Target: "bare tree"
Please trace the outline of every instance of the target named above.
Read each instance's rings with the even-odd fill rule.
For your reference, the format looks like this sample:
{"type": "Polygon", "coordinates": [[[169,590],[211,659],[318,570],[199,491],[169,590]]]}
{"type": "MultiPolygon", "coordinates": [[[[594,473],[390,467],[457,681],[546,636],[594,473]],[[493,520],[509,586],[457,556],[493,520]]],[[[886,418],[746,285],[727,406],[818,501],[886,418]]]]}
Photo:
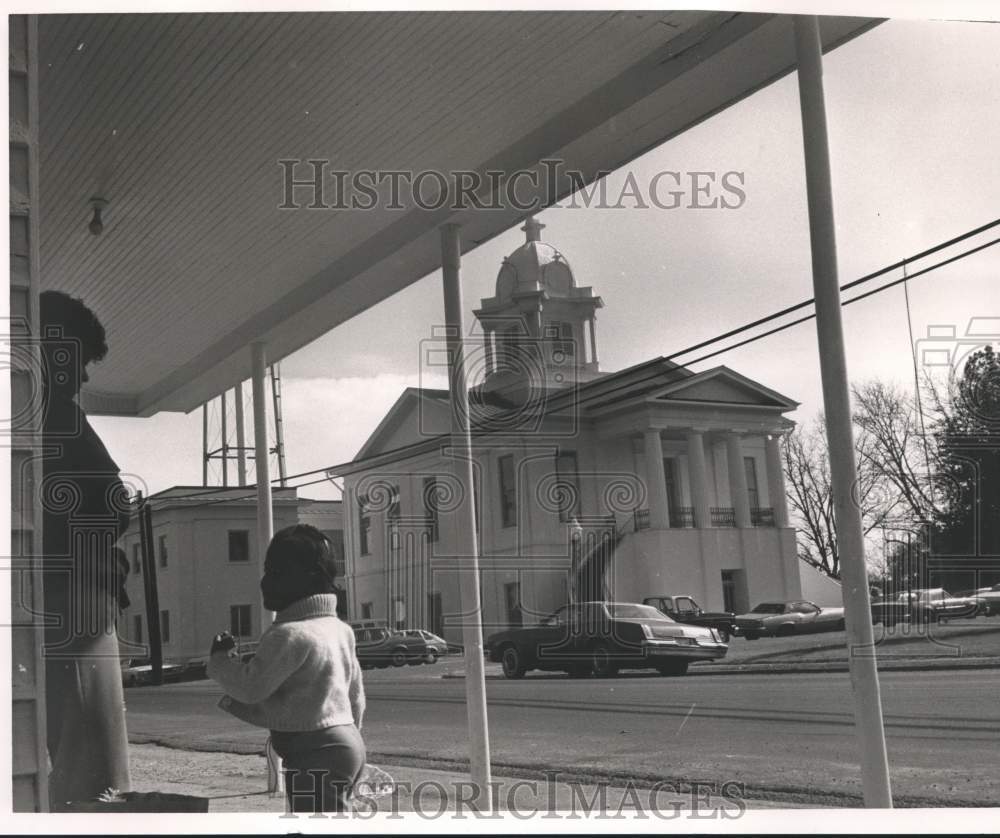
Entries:
{"type": "MultiPolygon", "coordinates": [[[[933,483],[927,476],[935,470],[933,447],[930,441],[925,445],[914,400],[893,385],[874,380],[853,388],[857,482],[852,489],[853,498],[861,512],[863,533],[868,537],[875,531],[902,521],[915,527],[931,519],[937,512],[933,483]]],[[[799,427],[785,440],[784,466],[790,510],[797,526],[800,558],[836,579],[840,576],[840,563],[835,524],[825,422],[821,413],[808,425],[799,427]]],[[[870,563],[878,564],[881,546],[867,539],[870,563]]]]}

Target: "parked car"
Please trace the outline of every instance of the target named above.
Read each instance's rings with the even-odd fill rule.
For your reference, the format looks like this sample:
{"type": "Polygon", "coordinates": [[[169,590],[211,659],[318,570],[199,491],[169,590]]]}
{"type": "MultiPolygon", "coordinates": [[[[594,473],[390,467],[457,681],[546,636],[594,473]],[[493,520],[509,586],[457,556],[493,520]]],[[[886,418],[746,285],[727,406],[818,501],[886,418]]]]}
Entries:
{"type": "Polygon", "coordinates": [[[980,611],[980,602],[974,597],[954,597],[942,588],[923,589],[900,593],[895,599],[873,602],[871,606],[873,624],[882,623],[890,627],[900,622],[927,623],[950,619],[975,616],[980,611]]]}
{"type": "MultiPolygon", "coordinates": [[[[153,684],[153,671],[151,659],[147,658],[125,658],[121,660],[122,682],[123,686],[129,687],[153,684]]],[[[163,683],[182,680],[189,667],[187,663],[168,662],[164,661],[161,670],[163,683]]]]}
{"type": "Polygon", "coordinates": [[[422,637],[409,637],[401,631],[390,630],[387,626],[370,623],[351,624],[355,635],[356,655],[363,668],[376,667],[399,666],[422,663],[428,658],[428,646],[422,637]]]}
{"type": "Polygon", "coordinates": [[[684,675],[691,661],[712,660],[723,657],[729,647],[713,629],[679,624],[652,606],[642,604],[595,601],[564,606],[537,625],[511,628],[491,635],[486,639],[485,648],[489,660],[501,663],[506,678],[519,678],[532,669],[563,671],[575,677],[590,675],[610,678],[621,668],[655,668],[663,675],[684,675]]]}
{"type": "Polygon", "coordinates": [[[655,607],[676,622],[692,625],[696,625],[715,629],[723,641],[728,642],[733,632],[735,621],[735,614],[731,612],[705,612],[693,598],[687,595],[659,595],[644,598],[643,603],[655,607]]]}
{"type": "Polygon", "coordinates": [[[449,645],[446,640],[435,634],[426,630],[414,630],[404,630],[403,634],[408,637],[422,639],[425,643],[427,647],[427,654],[424,662],[430,664],[435,663],[440,656],[449,654],[449,645]]]}
{"type": "Polygon", "coordinates": [[[978,614],[984,616],[994,616],[1000,613],[1000,583],[991,586],[980,588],[970,595],[978,604],[978,614]]]}
{"type": "Polygon", "coordinates": [[[844,626],[844,609],[840,607],[821,607],[809,601],[798,600],[787,602],[766,602],[758,604],[752,611],[736,616],[736,626],[738,633],[750,640],[763,636],[787,636],[797,634],[842,630],[844,626]]]}

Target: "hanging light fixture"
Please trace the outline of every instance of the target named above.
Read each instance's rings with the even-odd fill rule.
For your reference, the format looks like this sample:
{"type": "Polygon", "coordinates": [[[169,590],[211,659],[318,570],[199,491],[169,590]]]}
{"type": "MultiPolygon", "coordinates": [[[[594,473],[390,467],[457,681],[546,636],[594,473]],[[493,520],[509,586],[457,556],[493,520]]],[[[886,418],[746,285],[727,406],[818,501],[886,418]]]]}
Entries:
{"type": "Polygon", "coordinates": [[[102,212],[108,205],[108,201],[100,197],[91,197],[90,204],[93,210],[93,216],[88,228],[92,235],[97,236],[103,232],[104,226],[102,218],[102,212]]]}

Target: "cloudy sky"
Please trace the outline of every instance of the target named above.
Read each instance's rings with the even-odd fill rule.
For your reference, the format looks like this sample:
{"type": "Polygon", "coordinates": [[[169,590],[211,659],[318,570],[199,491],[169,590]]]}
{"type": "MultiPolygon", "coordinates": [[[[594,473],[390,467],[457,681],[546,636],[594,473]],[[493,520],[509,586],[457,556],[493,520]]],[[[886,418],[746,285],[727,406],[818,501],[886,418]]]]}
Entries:
{"type": "MultiPolygon", "coordinates": [[[[653,151],[608,178],[608,194],[617,199],[629,174],[642,185],[662,171],[742,172],[746,201],[737,209],[644,208],[628,198],[620,210],[557,206],[542,213],[543,239],[564,252],[580,285],[590,285],[606,302],[597,322],[601,368],[614,370],[678,350],[812,296],[797,81],[793,74],[653,151]]],[[[1000,110],[996,105],[1000,66],[1000,26],[992,24],[893,20],[826,56],[825,77],[841,282],[852,280],[994,219],[1000,206],[1000,170],[996,155],[1000,110]]],[[[441,387],[443,380],[420,370],[419,345],[444,318],[439,274],[432,274],[282,362],[285,439],[290,474],[350,460],[404,388],[424,382],[441,387]]],[[[201,413],[160,415],[149,419],[95,418],[93,424],[124,471],[141,476],[151,491],[201,482],[201,413]]],[[[1000,317],[1000,247],[994,247],[913,280],[909,287],[913,335],[920,339],[933,326],[953,327],[962,336],[972,317],[1000,317]]],[[[913,370],[903,289],[899,286],[844,309],[849,374],[855,382],[877,377],[912,387],[913,370]]],[[[810,322],[691,367],[697,372],[722,363],[801,402],[796,420],[809,421],[822,405],[815,326],[810,322]]],[[[463,258],[463,279],[467,313],[492,291],[501,259],[524,240],[516,227],[463,258]]],[[[912,272],[998,235],[996,230],[911,267],[912,272]]],[[[330,485],[303,488],[304,496],[336,497],[330,485]]]]}

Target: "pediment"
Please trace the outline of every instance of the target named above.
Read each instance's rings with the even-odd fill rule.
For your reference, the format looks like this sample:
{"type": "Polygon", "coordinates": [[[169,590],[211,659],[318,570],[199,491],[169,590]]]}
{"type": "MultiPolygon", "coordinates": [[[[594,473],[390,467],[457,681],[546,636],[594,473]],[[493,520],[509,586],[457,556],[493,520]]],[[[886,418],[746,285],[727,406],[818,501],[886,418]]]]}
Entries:
{"type": "Polygon", "coordinates": [[[718,367],[669,385],[654,393],[650,397],[653,401],[672,402],[680,401],[719,404],[748,405],[779,408],[785,410],[793,409],[798,406],[797,402],[773,390],[726,367],[718,367]]]}

